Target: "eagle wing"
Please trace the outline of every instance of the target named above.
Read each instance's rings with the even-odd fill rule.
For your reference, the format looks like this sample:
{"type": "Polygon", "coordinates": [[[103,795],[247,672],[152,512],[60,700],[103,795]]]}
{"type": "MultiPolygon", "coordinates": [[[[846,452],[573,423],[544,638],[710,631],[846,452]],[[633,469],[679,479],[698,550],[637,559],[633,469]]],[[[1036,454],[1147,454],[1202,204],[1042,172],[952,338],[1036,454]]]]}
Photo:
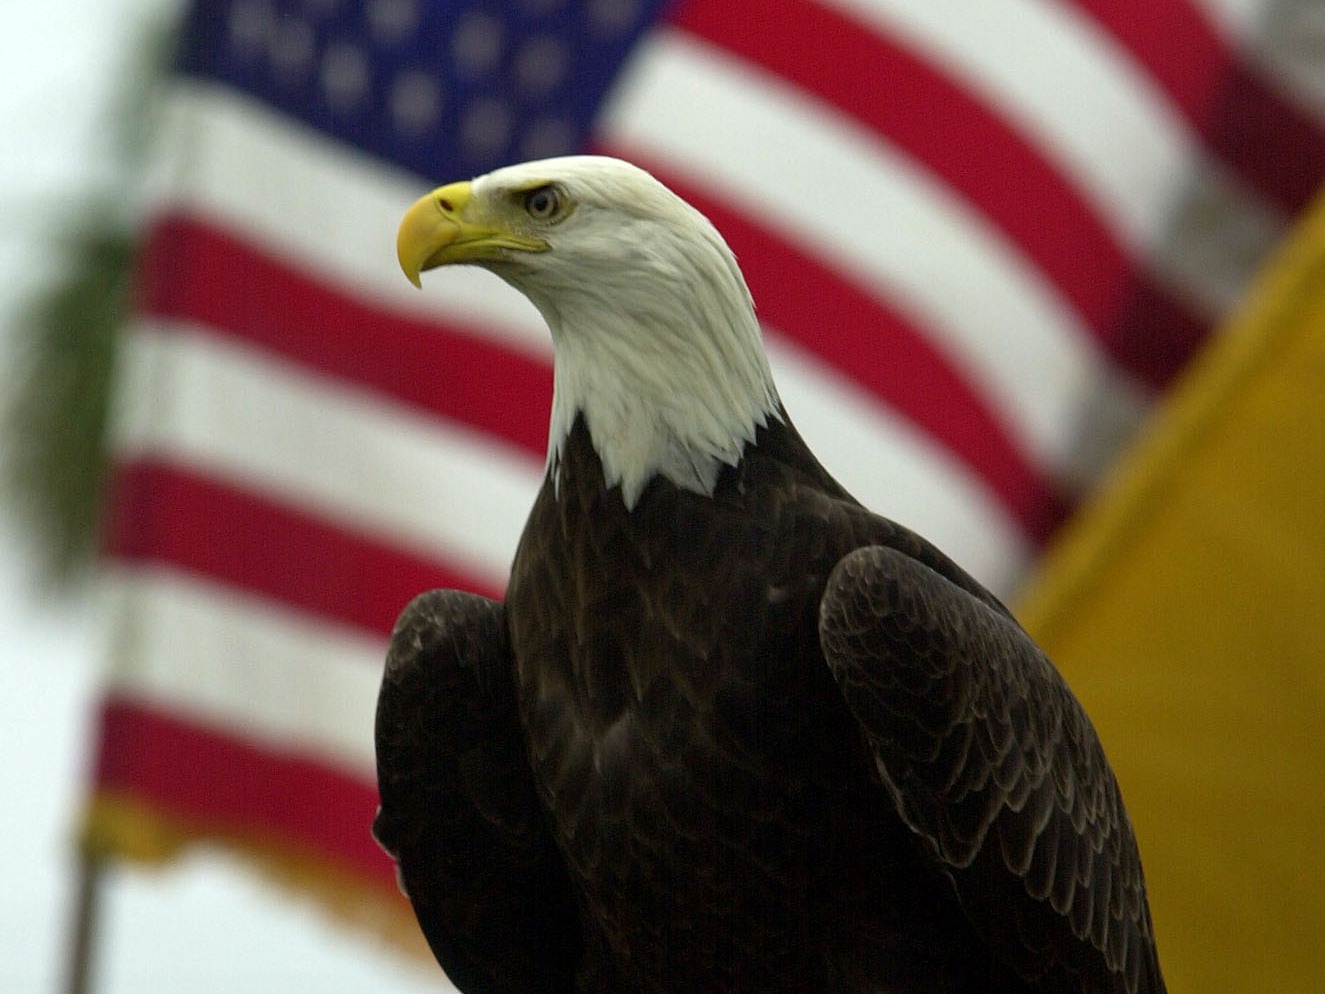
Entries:
{"type": "Polygon", "coordinates": [[[871,747],[879,775],[925,855],[951,880],[964,911],[994,954],[1042,989],[1090,994],[1144,994],[1163,992],[1138,851],[1116,782],[1090,721],[1049,660],[1015,621],[896,549],[871,546],[845,556],[833,571],[820,605],[820,641],[827,662],[871,747]]]}
{"type": "Polygon", "coordinates": [[[372,829],[376,839],[397,862],[398,875],[429,945],[450,979],[466,994],[498,994],[572,992],[582,946],[574,898],[560,855],[546,826],[531,775],[519,719],[502,604],[473,594],[438,590],[420,595],[402,611],[391,640],[376,712],[376,751],[381,805],[372,829]]]}

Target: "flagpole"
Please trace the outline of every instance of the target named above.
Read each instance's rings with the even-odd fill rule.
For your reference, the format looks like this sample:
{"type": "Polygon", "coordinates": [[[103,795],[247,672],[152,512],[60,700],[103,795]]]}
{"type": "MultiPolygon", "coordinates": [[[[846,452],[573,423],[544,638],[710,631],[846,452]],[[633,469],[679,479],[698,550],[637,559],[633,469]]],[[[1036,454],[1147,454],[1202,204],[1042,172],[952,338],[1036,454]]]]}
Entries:
{"type": "Polygon", "coordinates": [[[90,846],[80,846],[77,889],[71,924],[71,936],[64,994],[90,994],[95,934],[97,930],[100,908],[100,895],[105,859],[90,846]]]}

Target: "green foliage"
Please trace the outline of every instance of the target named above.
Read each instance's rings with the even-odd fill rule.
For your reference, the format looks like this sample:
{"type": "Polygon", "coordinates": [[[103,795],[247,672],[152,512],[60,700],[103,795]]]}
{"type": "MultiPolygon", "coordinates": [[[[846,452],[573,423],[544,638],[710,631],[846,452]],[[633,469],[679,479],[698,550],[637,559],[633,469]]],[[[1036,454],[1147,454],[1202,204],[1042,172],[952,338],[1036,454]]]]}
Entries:
{"type": "MultiPolygon", "coordinates": [[[[0,391],[0,496],[36,539],[47,586],[64,586],[86,574],[97,548],[107,466],[106,437],[117,342],[129,312],[137,223],[128,197],[158,123],[157,112],[164,67],[174,42],[174,19],[154,11],[133,27],[140,43],[128,47],[137,54],[122,80],[106,125],[105,165],[110,165],[111,180],[104,188],[84,191],[85,204],[53,236],[62,257],[57,276],[23,305],[13,327],[2,330],[14,339],[16,381],[0,391]]],[[[54,213],[55,203],[22,205],[33,218],[54,213]]]]}
{"type": "Polygon", "coordinates": [[[107,458],[105,444],[117,336],[128,313],[133,246],[131,237],[111,221],[90,224],[73,234],[63,278],[40,293],[23,311],[16,329],[18,382],[7,398],[3,429],[7,437],[4,491],[20,520],[33,531],[44,554],[45,580],[58,586],[78,578],[90,561],[96,546],[107,458]]]}

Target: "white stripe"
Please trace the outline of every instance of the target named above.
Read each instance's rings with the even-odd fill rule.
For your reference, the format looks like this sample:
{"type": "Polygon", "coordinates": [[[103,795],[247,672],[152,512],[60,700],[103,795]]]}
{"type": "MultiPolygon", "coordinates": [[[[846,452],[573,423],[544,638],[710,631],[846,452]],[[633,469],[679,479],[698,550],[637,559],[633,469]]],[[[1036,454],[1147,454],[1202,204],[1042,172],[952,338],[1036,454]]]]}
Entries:
{"type": "MultiPolygon", "coordinates": [[[[503,577],[535,488],[535,478],[522,460],[493,455],[492,443],[434,419],[408,417],[398,409],[207,335],[160,333],[147,325],[127,372],[152,382],[123,391],[139,408],[122,430],[123,445],[170,449],[174,458],[237,477],[290,501],[303,501],[368,533],[427,547],[495,577],[503,577]],[[348,459],[375,463],[349,472],[329,468],[348,459]],[[219,419],[206,409],[209,403],[235,408],[219,419]],[[434,431],[444,455],[428,455],[434,431]],[[187,411],[182,424],[166,407],[187,411]],[[461,504],[457,514],[440,514],[440,509],[461,504]],[[396,460],[404,439],[416,440],[396,460]],[[402,415],[410,424],[403,432],[395,421],[402,415]]],[[[178,161],[157,183],[154,204],[184,204],[299,260],[299,264],[387,306],[427,318],[460,316],[481,331],[492,325],[524,349],[549,358],[551,345],[541,317],[519,294],[481,270],[466,267],[430,273],[422,295],[401,278],[389,245],[401,208],[428,186],[356,155],[344,156],[344,148],[224,90],[189,82],[172,97],[172,114],[181,133],[165,152],[178,161]]],[[[780,388],[807,438],[818,436],[823,457],[864,501],[939,540],[974,573],[996,585],[1017,571],[1026,554],[1023,538],[976,475],[837,375],[802,358],[780,361],[773,346],[780,388]]]]}
{"type": "Polygon", "coordinates": [[[1063,425],[1073,423],[1082,396],[1098,382],[1106,361],[1056,290],[1011,244],[946,189],[838,111],[679,32],[660,32],[639,53],[602,122],[607,140],[641,152],[694,180],[832,264],[918,320],[963,373],[1007,417],[1015,436],[1038,463],[1056,470],[1071,460],[1063,425]]]}
{"type": "Polygon", "coordinates": [[[1124,243],[1136,251],[1154,243],[1161,234],[1170,200],[1198,155],[1198,143],[1164,93],[1110,35],[1070,4],[1048,0],[1008,0],[995,4],[971,3],[967,0],[825,0],[886,34],[895,36],[1002,112],[1077,184],[1124,243]]]}
{"type": "MultiPolygon", "coordinates": [[[[401,210],[429,185],[358,154],[223,87],[185,81],[170,96],[159,169],[149,187],[151,208],[185,207],[298,261],[298,265],[378,304],[418,318],[458,322],[538,358],[551,358],[551,341],[540,316],[523,297],[486,271],[467,266],[428,273],[424,294],[409,286],[396,267],[392,241],[401,210]]],[[[966,293],[950,293],[953,277],[965,260],[930,251],[923,271],[908,279],[942,306],[962,297],[961,333],[975,355],[968,360],[978,382],[995,382],[994,395],[1015,407],[1032,453],[1054,475],[1076,477],[1073,450],[1056,427],[1073,420],[1076,391],[1107,371],[1080,333],[1064,335],[1042,329],[1060,318],[1030,317],[1015,298],[1020,288],[1007,289],[1007,266],[974,265],[960,279],[966,293]],[[997,298],[1006,302],[1006,342],[986,320],[986,309],[997,298]],[[985,287],[972,284],[980,273],[988,273],[985,287]]],[[[879,229],[890,233],[875,242],[894,250],[890,257],[901,273],[912,272],[913,244],[925,245],[929,235],[920,219],[913,236],[897,237],[892,220],[879,229]]],[[[920,213],[903,187],[892,201],[898,220],[912,219],[920,213]]],[[[1129,410],[1143,410],[1142,397],[1125,387],[1121,400],[1129,410]]],[[[966,248],[971,232],[959,231],[948,242],[966,248]]],[[[765,216],[767,204],[745,203],[742,207],[765,216]]],[[[819,244],[832,244],[835,231],[818,233],[819,244]]],[[[764,94],[746,94],[759,104],[764,94]]]]}
{"type": "Polygon", "coordinates": [[[980,477],[901,417],[893,415],[829,367],[773,332],[768,339],[768,354],[778,380],[781,398],[793,423],[821,462],[862,504],[925,536],[991,589],[1006,596],[1021,579],[1032,552],[1021,531],[980,477]],[[823,403],[824,396],[832,396],[833,404],[823,403]]]}
{"type": "Polygon", "coordinates": [[[374,776],[373,730],[375,705],[385,652],[385,640],[372,638],[181,573],[116,564],[103,583],[113,621],[109,651],[109,684],[128,696],[195,717],[237,737],[328,758],[355,774],[374,776]]]}
{"type": "Polygon", "coordinates": [[[1317,127],[1325,127],[1325,69],[1322,62],[1322,53],[1325,49],[1325,11],[1318,0],[1277,3],[1258,26],[1257,36],[1248,41],[1248,56],[1269,80],[1282,89],[1281,98],[1296,104],[1308,117],[1313,118],[1317,127]]]}
{"type": "MultiPolygon", "coordinates": [[[[552,346],[540,316],[525,299],[489,273],[469,267],[431,271],[420,294],[406,283],[394,262],[394,227],[404,207],[429,185],[361,156],[226,89],[189,82],[173,93],[168,104],[170,121],[151,200],[157,209],[182,206],[242,233],[380,305],[420,319],[458,321],[534,356],[549,358],[552,346]]],[[[1057,426],[1072,420],[1078,391],[1100,373],[1101,359],[1055,297],[989,239],[987,230],[935,186],[908,169],[867,137],[827,126],[820,109],[801,107],[798,125],[848,167],[841,182],[853,182],[861,171],[876,186],[882,165],[899,169],[875,229],[887,236],[865,239],[856,231],[853,251],[863,244],[895,270],[897,293],[920,299],[917,310],[939,312],[968,373],[1011,412],[1029,450],[1052,473],[1067,472],[1073,455],[1057,426]],[[883,163],[853,164],[850,160],[862,144],[883,163]],[[953,293],[954,273],[960,273],[961,293],[953,293]]],[[[730,174],[759,147],[785,171],[792,161],[748,128],[750,141],[729,162],[701,163],[709,180],[724,172],[723,194],[764,220],[777,220],[757,191],[742,192],[742,176],[730,174]]],[[[841,265],[860,270],[862,264],[837,243],[842,228],[850,232],[858,204],[845,203],[834,227],[790,232],[797,239],[808,234],[841,265]]],[[[741,94],[728,94],[729,119],[742,119],[765,107],[768,96],[747,82],[741,94]]],[[[877,258],[862,279],[868,287],[890,285],[877,258]]],[[[696,167],[689,142],[677,141],[664,155],[680,149],[696,167]]],[[[1124,394],[1119,401],[1130,410],[1140,408],[1140,398],[1124,394]]],[[[679,93],[667,102],[674,111],[686,102],[679,93]]],[[[708,119],[720,132],[730,132],[712,115],[708,119]]],[[[822,190],[823,176],[804,177],[822,190]]],[[[638,115],[652,115],[652,106],[637,106],[638,115]]],[[[710,81],[721,91],[724,78],[710,81]]],[[[672,129],[687,134],[685,122],[672,129]]]]}
{"type": "MultiPolygon", "coordinates": [[[[1203,9],[1209,18],[1234,45],[1251,39],[1258,33],[1265,12],[1272,4],[1272,0],[1193,0],[1196,6],[1203,9]]],[[[1302,2],[1301,6],[1313,6],[1308,2],[1302,2]]],[[[1273,0],[1282,6],[1282,0],[1273,0]]]]}
{"type": "MultiPolygon", "coordinates": [[[[1055,0],[1013,0],[995,5],[970,4],[964,0],[826,0],[884,33],[894,35],[1006,116],[1094,206],[1098,217],[1111,228],[1125,250],[1143,263],[1151,261],[1202,309],[1218,314],[1229,297],[1225,269],[1243,265],[1243,233],[1283,229],[1284,219],[1211,157],[1169,96],[1107,30],[1073,5],[1055,0]],[[1218,255],[1217,274],[1192,263],[1193,247],[1182,235],[1183,218],[1174,212],[1195,200],[1219,200],[1221,228],[1206,232],[1196,254],[1206,260],[1218,255]]],[[[1250,12],[1229,10],[1220,14],[1239,24],[1250,12]]]]}
{"type": "MultiPolygon", "coordinates": [[[[354,531],[446,561],[497,587],[502,585],[542,474],[536,460],[452,423],[423,415],[196,328],[139,322],[125,339],[113,447],[122,457],[154,455],[315,512],[354,531]]],[[[1020,533],[977,477],[902,421],[887,416],[834,373],[776,344],[772,351],[788,408],[827,464],[863,501],[940,541],[975,574],[1004,590],[1026,558],[1020,533]]]]}
{"type": "Polygon", "coordinates": [[[191,80],[180,80],[166,94],[160,137],[144,194],[149,212],[183,208],[239,233],[373,303],[419,319],[460,322],[534,356],[551,356],[551,344],[540,316],[530,303],[489,273],[469,267],[428,273],[426,294],[415,290],[402,275],[395,258],[396,228],[406,208],[433,185],[321,134],[228,88],[191,80]]]}
{"type": "MultiPolygon", "coordinates": [[[[126,338],[114,448],[122,456],[154,454],[316,511],[355,530],[453,562],[500,586],[540,478],[535,462],[442,421],[419,416],[215,336],[184,327],[169,329],[143,322],[126,338]]],[[[900,419],[891,418],[832,371],[775,339],[770,349],[789,410],[826,465],[868,505],[921,531],[948,549],[973,572],[1000,588],[1017,573],[1027,553],[1019,532],[976,476],[900,419]]]]}
{"type": "Polygon", "coordinates": [[[1154,257],[1155,273],[1181,296],[1200,303],[1204,316],[1214,325],[1240,301],[1271,251],[1280,243],[1288,226],[1282,212],[1263,202],[1256,203],[1243,186],[1225,170],[1196,170],[1169,209],[1169,225],[1154,257]]]}
{"type": "MultiPolygon", "coordinates": [[[[535,487],[535,476],[522,460],[495,455],[490,441],[359,395],[211,336],[159,332],[144,324],[142,341],[129,349],[123,445],[166,449],[176,459],[234,477],[290,501],[305,502],[361,531],[428,547],[440,555],[468,560],[479,574],[503,578],[535,487]],[[392,457],[407,437],[415,439],[411,451],[392,457]],[[481,521],[465,517],[473,506],[484,509],[481,521]],[[214,403],[225,408],[221,419],[206,408],[214,403]],[[344,421],[349,441],[334,441],[344,421]],[[179,425],[171,407],[187,412],[179,425]]],[[[343,148],[220,89],[189,83],[171,99],[184,134],[165,152],[179,161],[153,199],[159,206],[184,205],[240,231],[386,306],[436,320],[459,313],[479,329],[502,328],[516,345],[547,358],[551,345],[541,319],[516,291],[474,267],[429,273],[423,295],[407,285],[397,270],[380,214],[394,226],[401,209],[426,186],[354,156],[341,166],[343,148]],[[273,180],[254,184],[254,173],[273,180]]],[[[806,437],[820,436],[823,456],[863,500],[939,540],[974,573],[997,586],[1025,560],[1024,540],[975,474],[833,373],[781,357],[794,351],[773,346],[780,387],[806,437]]]]}
{"type": "Polygon", "coordinates": [[[541,463],[490,438],[279,361],[232,341],[184,325],[171,329],[140,322],[124,342],[114,447],[123,455],[155,454],[310,509],[368,535],[451,562],[492,584],[503,586],[515,546],[542,476],[541,463]]]}
{"type": "Polygon", "coordinates": [[[164,568],[113,563],[103,584],[113,625],[109,642],[109,682],[119,693],[195,717],[237,737],[326,757],[355,773],[371,777],[374,770],[372,728],[386,642],[256,597],[164,568]],[[181,665],[181,646],[187,646],[187,665],[181,665]]]}

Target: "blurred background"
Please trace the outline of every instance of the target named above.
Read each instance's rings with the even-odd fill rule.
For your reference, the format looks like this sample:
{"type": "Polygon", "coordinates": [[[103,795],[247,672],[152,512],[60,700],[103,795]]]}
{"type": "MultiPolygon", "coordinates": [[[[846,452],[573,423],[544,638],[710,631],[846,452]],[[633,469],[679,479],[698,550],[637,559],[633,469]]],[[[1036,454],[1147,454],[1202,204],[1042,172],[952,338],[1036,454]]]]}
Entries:
{"type": "Polygon", "coordinates": [[[954,0],[437,0],[65,0],[0,8],[0,354],[3,394],[0,614],[4,862],[0,875],[0,982],[6,990],[64,991],[81,961],[89,990],[446,990],[373,843],[372,710],[384,639],[396,611],[415,591],[444,584],[497,595],[543,464],[551,350],[537,315],[513,292],[478,271],[431,273],[419,295],[396,272],[392,238],[403,208],[432,186],[518,160],[590,149],[636,160],[705,211],[734,246],[755,296],[786,406],[825,464],[868,505],[925,533],[1014,605],[1062,668],[1099,726],[1137,825],[1171,991],[1312,990],[1325,902],[1318,827],[1325,822],[1325,531],[1317,505],[1325,484],[1325,215],[1312,203],[1325,176],[1325,7],[1306,0],[1000,0],[975,6],[954,0]],[[82,920],[91,956],[73,947],[82,920]]]}
{"type": "MultiPolygon", "coordinates": [[[[167,62],[169,38],[180,6],[170,0],[61,0],[51,6],[13,2],[0,9],[0,261],[7,275],[0,287],[0,377],[7,400],[3,449],[11,482],[16,433],[12,403],[23,379],[32,376],[34,336],[53,294],[79,294],[73,276],[92,282],[92,300],[65,304],[73,335],[123,316],[122,269],[139,220],[132,174],[141,164],[151,124],[142,99],[167,62]]],[[[8,487],[0,522],[0,748],[0,835],[5,841],[0,880],[0,988],[16,992],[65,990],[78,872],[76,839],[97,740],[97,708],[105,671],[107,614],[86,573],[84,536],[75,523],[58,538],[18,509],[28,504],[8,487]]],[[[378,937],[341,927],[321,909],[276,888],[253,867],[216,852],[199,851],[158,872],[127,864],[106,874],[94,991],[150,990],[433,991],[448,989],[433,965],[386,947],[378,937]]],[[[41,438],[63,457],[87,426],[71,423],[70,432],[41,438]]]]}

